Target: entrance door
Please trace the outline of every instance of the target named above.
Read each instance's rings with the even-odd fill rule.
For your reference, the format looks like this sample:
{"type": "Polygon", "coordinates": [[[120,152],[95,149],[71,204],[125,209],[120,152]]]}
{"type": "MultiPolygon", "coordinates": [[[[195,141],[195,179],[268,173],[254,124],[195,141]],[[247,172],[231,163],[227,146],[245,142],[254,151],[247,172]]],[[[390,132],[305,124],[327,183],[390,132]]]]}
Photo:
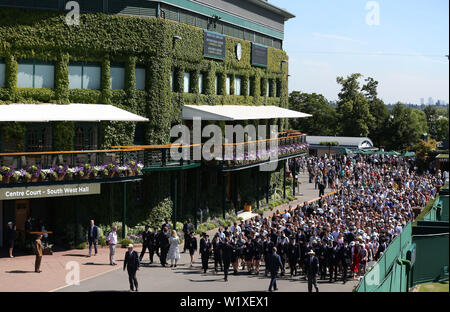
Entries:
{"type": "Polygon", "coordinates": [[[18,231],[23,233],[25,230],[25,223],[27,218],[30,214],[30,204],[29,200],[16,200],[15,203],[15,223],[18,231]]]}

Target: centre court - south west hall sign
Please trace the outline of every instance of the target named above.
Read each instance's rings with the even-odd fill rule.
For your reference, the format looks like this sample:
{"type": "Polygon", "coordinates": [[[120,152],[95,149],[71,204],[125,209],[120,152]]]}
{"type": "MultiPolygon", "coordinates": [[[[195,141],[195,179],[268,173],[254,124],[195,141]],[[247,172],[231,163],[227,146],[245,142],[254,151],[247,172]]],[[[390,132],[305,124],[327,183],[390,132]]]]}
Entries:
{"type": "Polygon", "coordinates": [[[9,200],[32,199],[39,198],[60,197],[69,196],[92,195],[101,193],[101,183],[96,183],[94,184],[76,184],[64,185],[42,186],[16,187],[18,188],[6,188],[0,189],[0,200],[9,200]]]}

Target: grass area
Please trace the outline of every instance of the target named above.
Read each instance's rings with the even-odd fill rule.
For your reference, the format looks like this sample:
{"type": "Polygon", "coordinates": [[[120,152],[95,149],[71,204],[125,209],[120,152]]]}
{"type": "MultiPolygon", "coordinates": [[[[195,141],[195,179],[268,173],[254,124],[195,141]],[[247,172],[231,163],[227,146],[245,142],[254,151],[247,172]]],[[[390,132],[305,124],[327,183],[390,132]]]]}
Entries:
{"type": "Polygon", "coordinates": [[[445,282],[430,283],[419,285],[418,286],[418,292],[449,292],[449,281],[443,281],[445,282]]]}

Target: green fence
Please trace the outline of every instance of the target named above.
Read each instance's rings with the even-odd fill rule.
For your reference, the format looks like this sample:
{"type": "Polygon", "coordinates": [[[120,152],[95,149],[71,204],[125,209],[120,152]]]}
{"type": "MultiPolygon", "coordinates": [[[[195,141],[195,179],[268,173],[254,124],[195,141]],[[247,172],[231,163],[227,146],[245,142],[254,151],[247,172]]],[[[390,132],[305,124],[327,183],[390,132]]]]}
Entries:
{"type": "Polygon", "coordinates": [[[383,255],[379,260],[362,279],[356,289],[357,292],[406,292],[408,288],[407,281],[407,273],[406,266],[398,263],[396,259],[406,259],[407,254],[412,242],[412,224],[409,222],[400,235],[399,234],[389,246],[383,255]]]}
{"type": "Polygon", "coordinates": [[[416,246],[416,259],[412,271],[413,285],[431,282],[435,282],[444,280],[448,280],[449,250],[449,234],[447,233],[427,235],[414,235],[413,239],[416,246]]]}

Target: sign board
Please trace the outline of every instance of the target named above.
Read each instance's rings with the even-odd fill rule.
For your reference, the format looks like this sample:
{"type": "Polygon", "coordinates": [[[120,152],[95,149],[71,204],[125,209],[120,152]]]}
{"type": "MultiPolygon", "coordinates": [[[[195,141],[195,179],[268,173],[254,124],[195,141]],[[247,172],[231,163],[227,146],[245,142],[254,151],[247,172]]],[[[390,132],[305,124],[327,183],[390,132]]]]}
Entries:
{"type": "Polygon", "coordinates": [[[59,185],[37,186],[18,187],[12,188],[4,188],[0,189],[0,200],[13,200],[32,199],[39,198],[60,197],[69,196],[92,195],[101,193],[101,188],[100,183],[95,183],[91,184],[79,184],[59,185]]]}
{"type": "Polygon", "coordinates": [[[205,57],[217,59],[224,60],[226,56],[226,38],[224,35],[204,30],[204,53],[203,53],[205,57]]]}
{"type": "Polygon", "coordinates": [[[251,63],[253,66],[266,67],[268,66],[268,48],[265,46],[254,43],[252,43],[251,63]]]}

